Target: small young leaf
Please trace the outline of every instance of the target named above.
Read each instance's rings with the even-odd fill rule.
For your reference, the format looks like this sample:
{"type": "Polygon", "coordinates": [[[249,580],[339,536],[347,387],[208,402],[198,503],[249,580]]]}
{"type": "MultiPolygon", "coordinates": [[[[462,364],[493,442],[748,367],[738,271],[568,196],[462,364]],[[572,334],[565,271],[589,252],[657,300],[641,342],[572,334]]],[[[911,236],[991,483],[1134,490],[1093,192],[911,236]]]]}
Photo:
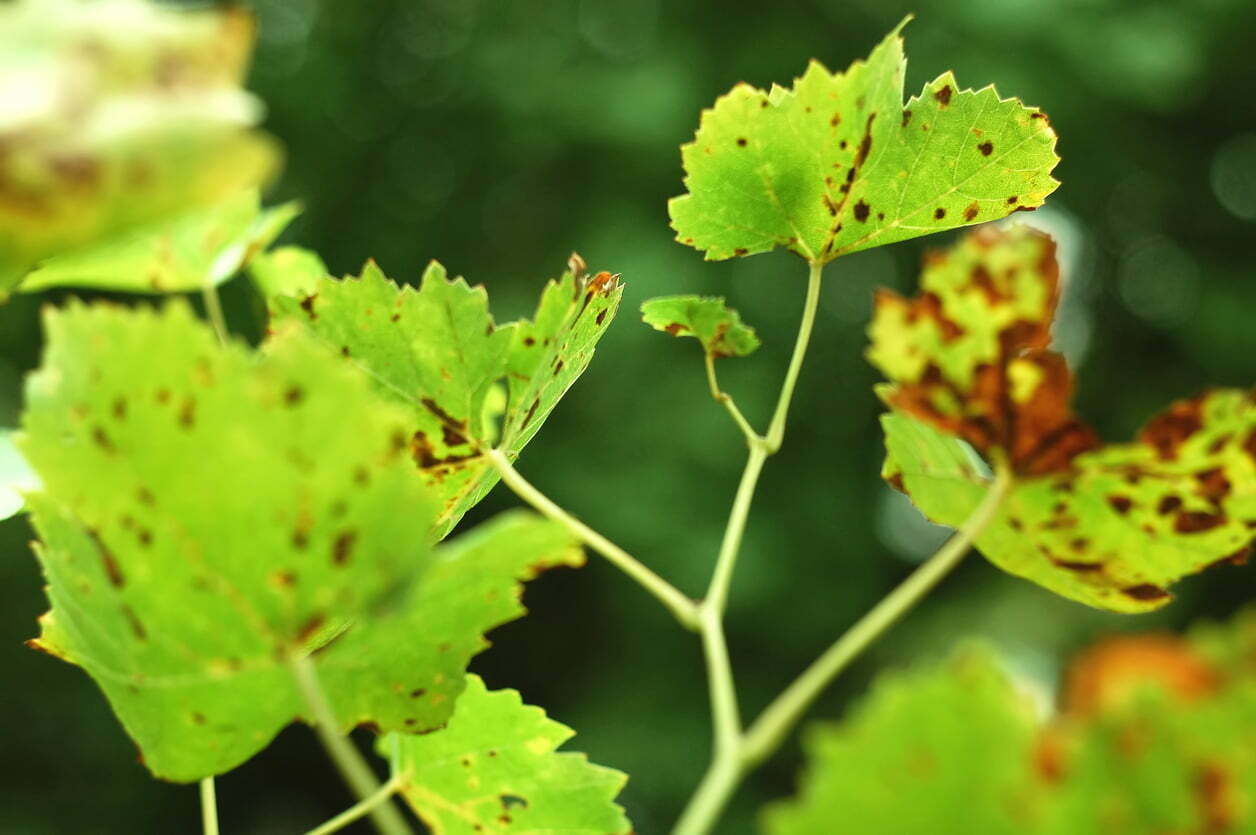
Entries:
{"type": "Polygon", "coordinates": [[[419,289],[394,285],[372,262],[358,278],[320,280],[316,291],[302,298],[282,296],[271,299],[273,321],[301,321],[349,361],[366,370],[380,393],[409,407],[414,420],[408,439],[410,455],[443,502],[435,530],[441,537],[496,484],[497,476],[483,455],[493,445],[514,459],[537,431],[560,398],[586,368],[596,344],[616,312],[622,291],[616,277],[603,272],[588,280],[568,274],[546,286],[534,319],[496,326],[488,311],[487,295],[482,287],[471,287],[461,278],[449,280],[443,267],[434,261],[426,270],[419,289]],[[495,428],[484,417],[494,413],[494,391],[505,378],[508,394],[499,434],[494,445],[495,428]]]}
{"type": "Polygon", "coordinates": [[[1165,586],[1214,564],[1244,559],[1256,529],[1256,399],[1241,391],[1217,390],[1177,404],[1150,422],[1135,443],[1102,445],[1093,431],[1074,416],[1069,403],[1073,380],[1062,358],[1046,349],[1058,290],[1054,248],[1045,236],[1027,229],[983,229],[927,262],[920,295],[911,301],[886,292],[877,297],[869,357],[893,382],[880,388],[883,399],[899,413],[883,418],[889,452],[884,475],[935,522],[958,527],[976,507],[988,484],[987,474],[973,462],[960,438],[992,461],[1006,460],[1017,480],[993,523],[978,537],[977,546],[995,565],[1082,603],[1132,613],[1162,606],[1171,598],[1165,586]]]}
{"type": "MultiPolygon", "coordinates": [[[[46,0],[23,0],[0,7],[0,82],[4,87],[0,115],[5,128],[5,153],[0,161],[0,181],[6,183],[0,201],[0,295],[12,287],[42,259],[101,244],[111,238],[212,206],[269,178],[280,157],[273,139],[252,129],[261,116],[261,106],[240,86],[254,38],[253,18],[242,9],[181,10],[138,0],[83,4],[46,0]]],[[[148,285],[146,272],[130,279],[136,289],[148,285]]]]}
{"type": "Polygon", "coordinates": [[[508,832],[529,835],[551,833],[567,835],[630,835],[632,826],[614,800],[628,778],[623,773],[589,763],[582,753],[554,753],[574,732],[547,717],[541,709],[525,705],[514,690],[488,691],[479,676],[468,675],[464,694],[446,728],[434,734],[384,737],[378,747],[386,755],[394,744],[399,745],[401,769],[406,775],[400,792],[434,835],[477,835],[489,832],[508,832]]]}
{"type": "Polygon", "coordinates": [[[759,347],[760,342],[753,328],[743,324],[737,311],[727,307],[722,297],[701,297],[694,295],[678,295],[654,298],[642,304],[643,321],[658,330],[667,332],[675,336],[694,336],[700,341],[705,352],[715,357],[732,357],[749,355],[759,347]]]}
{"type": "Polygon", "coordinates": [[[188,781],[231,768],[251,756],[298,713],[284,657],[315,649],[401,592],[429,559],[433,504],[403,455],[407,414],[375,395],[358,372],[339,365],[300,330],[279,336],[260,360],[240,345],[222,346],[182,303],[158,311],[75,304],[47,315],[48,347],[42,369],[30,378],[20,446],[43,481],[43,492],[29,497],[52,607],[33,646],[83,667],[99,684],[156,775],[188,781]]]}
{"type": "Polygon", "coordinates": [[[24,494],[39,488],[39,480],[13,443],[13,431],[8,429],[0,429],[0,521],[21,511],[25,504],[24,494]]]}
{"type": "Polygon", "coordinates": [[[263,296],[268,299],[277,296],[294,296],[303,298],[316,292],[320,280],[329,276],[325,263],[316,252],[296,246],[286,246],[258,254],[249,264],[249,274],[263,296]]]}
{"type": "Polygon", "coordinates": [[[1004,217],[1014,210],[1036,208],[1059,184],[1049,175],[1056,164],[1055,136],[1043,113],[999,96],[991,85],[978,91],[962,90],[948,71],[903,106],[904,59],[900,33],[905,20],[863,61],[857,61],[844,73],[833,74],[814,60],[790,90],[775,86],[768,92],[741,83],[703,114],[694,142],[681,147],[688,193],[670,201],[669,208],[677,240],[704,251],[710,261],[757,253],[783,246],[811,261],[825,263],[841,255],[926,234],[1004,217]]]}
{"type": "Polygon", "coordinates": [[[771,835],[813,835],[841,830],[864,835],[899,835],[905,833],[980,833],[984,835],[1019,835],[1030,830],[1024,820],[1032,817],[1033,781],[1030,752],[1036,726],[1031,707],[1017,696],[989,656],[969,652],[935,671],[883,677],[843,725],[814,727],[805,740],[810,764],[798,798],[768,807],[763,830],[771,835]]]}
{"type": "Polygon", "coordinates": [[[213,207],[160,224],[151,225],[111,238],[103,243],[47,258],[23,280],[20,291],[34,292],[58,285],[124,292],[153,293],[189,292],[226,282],[275,239],[301,210],[295,202],[262,210],[256,190],[245,190],[213,207]]]}

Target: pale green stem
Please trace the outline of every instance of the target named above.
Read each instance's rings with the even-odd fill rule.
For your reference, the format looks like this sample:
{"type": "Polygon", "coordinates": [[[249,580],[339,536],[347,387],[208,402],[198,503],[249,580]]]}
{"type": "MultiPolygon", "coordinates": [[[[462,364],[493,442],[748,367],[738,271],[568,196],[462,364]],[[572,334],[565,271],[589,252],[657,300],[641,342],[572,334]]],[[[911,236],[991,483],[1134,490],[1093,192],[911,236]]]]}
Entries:
{"type": "Polygon", "coordinates": [[[736,753],[732,758],[712,764],[674,831],[674,835],[704,835],[712,830],[742,777],[774,752],[789,731],[823,689],[863,650],[879,637],[959,563],[975,540],[994,518],[1011,484],[1010,475],[1001,467],[999,473],[980,505],[940,550],[851,628],[767,708],[744,735],[739,737],[736,753]]]}
{"type": "Polygon", "coordinates": [[[371,812],[381,804],[387,802],[393,793],[399,789],[403,782],[403,777],[400,773],[396,773],[374,793],[317,827],[308,831],[305,835],[326,835],[338,831],[371,812]]]}
{"type": "Polygon", "coordinates": [[[206,284],[202,289],[202,294],[207,314],[220,342],[225,345],[228,340],[229,333],[217,288],[215,284],[206,284]]]}
{"type": "Polygon", "coordinates": [[[203,835],[219,835],[219,829],[216,800],[215,780],[212,776],[201,780],[199,786],[202,817],[202,825],[203,835]]]}
{"type": "MultiPolygon", "coordinates": [[[[314,663],[306,655],[292,656],[290,661],[294,677],[310,711],[315,729],[324,747],[354,795],[361,801],[375,795],[382,788],[372,769],[349,738],[339,733],[339,723],[319,681],[314,663]]],[[[385,835],[412,835],[412,831],[396,807],[389,803],[380,803],[369,810],[376,828],[385,835]]]]}
{"type": "Polygon", "coordinates": [[[503,480],[521,499],[547,517],[562,524],[578,538],[634,580],[666,606],[684,627],[697,630],[699,624],[697,604],[628,553],[562,509],[523,477],[500,450],[493,449],[485,454],[503,480]]]}
{"type": "MultiPolygon", "coordinates": [[[[700,620],[713,715],[714,751],[711,763],[698,788],[674,829],[675,835],[699,835],[710,830],[741,777],[741,750],[743,739],[735,688],[722,622],[736,562],[757,483],[767,457],[778,451],[783,441],[788,411],[810,340],[818,305],[822,265],[811,262],[805,304],[794,349],[767,436],[759,436],[743,425],[750,450],[730,515],[708,592],[700,606],[700,620]]],[[[708,378],[713,396],[720,400],[721,394],[715,378],[712,358],[707,357],[708,378]]],[[[741,413],[730,410],[736,420],[741,413]]]]}
{"type": "Polygon", "coordinates": [[[982,501],[962,526],[937,552],[849,629],[792,684],[765,709],[746,734],[742,751],[743,768],[751,768],[772,754],[792,727],[815,699],[848,664],[903,616],[963,559],[974,541],[994,519],[1011,485],[1010,471],[1001,466],[995,479],[982,501]]]}
{"type": "Polygon", "coordinates": [[[752,447],[763,442],[763,438],[756,432],[738,408],[730,395],[720,389],[717,379],[714,362],[714,354],[705,353],[705,364],[710,392],[713,398],[718,402],[724,405],[743,434],[748,442],[752,447]]]}
{"type": "Polygon", "coordinates": [[[800,325],[793,354],[773,417],[766,436],[766,442],[770,453],[775,453],[780,447],[783,441],[789,407],[811,336],[819,301],[823,264],[818,262],[810,262],[809,279],[803,315],[800,325]]]}

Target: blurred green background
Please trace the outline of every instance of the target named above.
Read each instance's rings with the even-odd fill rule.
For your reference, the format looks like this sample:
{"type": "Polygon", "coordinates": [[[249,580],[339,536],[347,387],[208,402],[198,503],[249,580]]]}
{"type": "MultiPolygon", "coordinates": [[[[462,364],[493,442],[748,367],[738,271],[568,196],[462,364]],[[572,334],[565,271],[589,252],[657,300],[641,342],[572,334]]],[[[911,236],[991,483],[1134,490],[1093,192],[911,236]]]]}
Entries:
{"type": "MultiPolygon", "coordinates": [[[[892,0],[771,2],[373,0],[359,3],[265,0],[251,87],[270,104],[267,127],[288,146],[288,164],[270,199],[302,198],[308,209],[283,239],[316,248],[338,274],[373,256],[398,280],[415,280],[430,257],[488,287],[498,320],[529,314],[542,286],[577,249],[593,268],[621,272],[627,287],[622,312],[587,372],[521,459],[520,470],[555,499],[696,596],[707,579],[745,453],[738,431],[706,393],[699,351],[641,326],[635,310],[646,297],[673,292],[723,293],[760,332],[766,347],[747,361],[726,361],[722,380],[756,424],[766,425],[800,312],[805,266],[783,253],[712,265],[671,240],[664,201],[682,190],[678,145],[692,137],[700,111],[736,82],[788,82],[815,56],[835,70],[864,55],[907,12],[908,94],[950,67],[966,87],[988,84],[1046,110],[1060,136],[1060,189],[1037,214],[1018,216],[1059,236],[1068,286],[1057,341],[1080,370],[1079,410],[1110,439],[1125,439],[1160,407],[1207,384],[1250,386],[1256,377],[1256,76],[1250,56],[1256,8],[1249,0],[892,0]]],[[[873,286],[911,290],[922,250],[947,243],[945,235],[854,255],[829,267],[813,350],[804,372],[784,450],[767,466],[736,578],[729,615],[729,640],[746,715],[756,710],[944,538],[877,478],[882,453],[872,372],[861,357],[873,286]]],[[[595,557],[585,570],[556,572],[529,585],[530,617],[493,633],[494,646],[472,665],[494,687],[512,686],[579,732],[571,747],[633,776],[621,798],[642,835],[666,831],[706,765],[710,737],[700,647],[639,589],[595,557]]],[[[24,519],[0,522],[0,832],[197,832],[196,790],[151,781],[92,682],[75,668],[23,648],[45,603],[24,519]]],[[[976,556],[830,691],[811,715],[834,718],[880,668],[938,658],[962,636],[986,635],[1003,648],[1016,671],[1051,696],[1068,653],[1104,631],[1177,627],[1202,617],[1224,617],[1254,597],[1253,568],[1222,568],[1180,584],[1176,603],[1155,616],[1123,617],[1089,611],[1000,573],[976,556]]],[[[224,833],[298,832],[351,803],[307,728],[289,728],[269,750],[218,784],[224,833]]],[[[38,308],[57,296],[20,296],[0,309],[0,426],[16,421],[22,376],[39,361],[38,308]]],[[[792,792],[800,759],[795,741],[748,781],[718,832],[750,833],[762,802],[792,792]]],[[[256,332],[261,322],[247,283],[225,287],[229,315],[240,330],[256,332]]],[[[464,525],[517,503],[500,487],[464,525]]]]}

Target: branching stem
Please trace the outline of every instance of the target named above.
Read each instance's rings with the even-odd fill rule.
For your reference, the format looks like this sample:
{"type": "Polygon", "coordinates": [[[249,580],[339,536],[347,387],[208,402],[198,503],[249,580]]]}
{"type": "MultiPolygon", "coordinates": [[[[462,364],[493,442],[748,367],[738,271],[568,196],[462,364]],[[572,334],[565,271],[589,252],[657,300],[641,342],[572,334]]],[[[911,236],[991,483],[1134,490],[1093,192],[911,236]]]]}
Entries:
{"type": "Polygon", "coordinates": [[[600,554],[653,595],[668,608],[682,625],[691,630],[698,628],[698,605],[638,560],[597,532],[593,530],[557,505],[523,477],[513,466],[504,453],[494,449],[485,454],[509,488],[528,504],[545,516],[562,524],[584,543],[600,554]]]}
{"type": "MultiPolygon", "coordinates": [[[[335,713],[322,688],[313,662],[306,655],[293,655],[290,662],[294,677],[309,709],[317,733],[325,749],[354,795],[362,801],[374,797],[381,789],[381,785],[369,765],[350,739],[340,733],[335,713]]],[[[386,802],[387,795],[368,810],[378,831],[386,835],[412,835],[412,831],[396,807],[386,802]]]]}
{"type": "Polygon", "coordinates": [[[351,823],[370,813],[382,804],[388,801],[392,794],[398,790],[404,781],[402,773],[394,773],[392,777],[375,792],[344,811],[315,828],[308,831],[305,835],[327,835],[342,829],[351,823]]]}

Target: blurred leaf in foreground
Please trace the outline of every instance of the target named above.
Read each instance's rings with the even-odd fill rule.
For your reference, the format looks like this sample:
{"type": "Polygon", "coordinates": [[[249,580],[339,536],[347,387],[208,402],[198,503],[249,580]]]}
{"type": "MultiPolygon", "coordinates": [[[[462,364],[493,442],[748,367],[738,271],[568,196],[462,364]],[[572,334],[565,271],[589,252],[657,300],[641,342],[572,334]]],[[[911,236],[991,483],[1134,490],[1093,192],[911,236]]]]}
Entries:
{"type": "MultiPolygon", "coordinates": [[[[0,293],[15,286],[41,259],[98,244],[115,235],[140,230],[213,205],[269,178],[280,156],[273,140],[252,128],[262,114],[260,104],[240,87],[253,41],[253,18],[241,9],[182,10],[139,0],[21,0],[0,7],[0,142],[5,150],[0,163],[0,293]]],[[[146,274],[134,279],[144,287],[146,274]]]]}

